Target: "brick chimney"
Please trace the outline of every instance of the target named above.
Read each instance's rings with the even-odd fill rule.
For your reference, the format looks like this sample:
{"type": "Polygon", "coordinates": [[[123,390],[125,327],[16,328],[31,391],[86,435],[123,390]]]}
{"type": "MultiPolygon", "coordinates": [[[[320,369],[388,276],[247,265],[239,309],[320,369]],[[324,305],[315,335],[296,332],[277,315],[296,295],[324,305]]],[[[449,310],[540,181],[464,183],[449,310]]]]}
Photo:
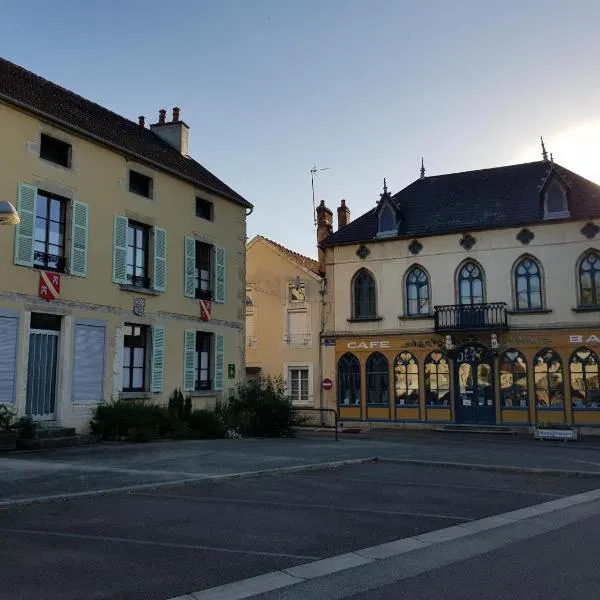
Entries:
{"type": "Polygon", "coordinates": [[[346,205],[345,199],[341,199],[341,205],[337,209],[337,216],[338,230],[346,226],[350,221],[350,209],[346,205]]]}
{"type": "Polygon", "coordinates": [[[318,260],[321,273],[325,274],[325,250],[319,247],[319,244],[329,236],[333,229],[333,214],[331,210],[325,206],[325,201],[322,200],[316,209],[317,217],[317,232],[318,254],[318,260]]]}
{"type": "Polygon", "coordinates": [[[143,127],[141,128],[145,127],[145,117],[143,116],[139,116],[138,118],[139,126],[143,127]]]}
{"type": "Polygon", "coordinates": [[[150,125],[150,129],[159,137],[173,147],[184,156],[188,156],[189,142],[189,128],[186,123],[180,120],[180,107],[173,107],[173,114],[171,122],[166,122],[166,110],[162,109],[159,112],[159,122],[150,125]]]}

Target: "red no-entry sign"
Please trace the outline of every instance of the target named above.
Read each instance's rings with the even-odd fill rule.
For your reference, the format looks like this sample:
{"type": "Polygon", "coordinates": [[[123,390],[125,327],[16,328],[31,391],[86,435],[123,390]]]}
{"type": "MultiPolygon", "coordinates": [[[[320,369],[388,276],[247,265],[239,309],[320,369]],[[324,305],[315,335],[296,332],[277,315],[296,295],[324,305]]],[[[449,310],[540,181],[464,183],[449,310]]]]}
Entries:
{"type": "Polygon", "coordinates": [[[332,389],[333,385],[332,379],[326,378],[322,380],[322,389],[326,391],[328,391],[332,389]]]}

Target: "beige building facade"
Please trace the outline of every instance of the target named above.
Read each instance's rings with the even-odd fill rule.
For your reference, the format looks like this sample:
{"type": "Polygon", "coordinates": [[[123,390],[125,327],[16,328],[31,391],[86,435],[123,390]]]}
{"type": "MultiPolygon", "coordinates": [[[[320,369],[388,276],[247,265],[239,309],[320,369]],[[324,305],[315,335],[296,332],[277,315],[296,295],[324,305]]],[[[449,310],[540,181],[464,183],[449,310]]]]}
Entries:
{"type": "Polygon", "coordinates": [[[336,384],[325,396],[327,405],[338,409],[342,422],[423,426],[445,424],[530,426],[546,422],[590,428],[600,427],[599,357],[600,353],[600,187],[546,159],[539,162],[464,173],[421,178],[393,196],[385,189],[374,209],[332,234],[331,214],[322,203],[318,210],[320,230],[327,232],[319,256],[327,273],[323,370],[336,384]]]}
{"type": "Polygon", "coordinates": [[[169,122],[161,109],[157,123],[147,127],[142,116],[136,124],[2,59],[0,63],[0,118],[3,132],[3,159],[0,165],[0,197],[15,204],[22,220],[18,226],[0,228],[0,402],[12,405],[18,414],[84,431],[97,404],[121,398],[141,398],[164,403],[176,387],[191,393],[197,405],[227,394],[245,375],[244,290],[246,216],[252,205],[188,156],[188,129],[176,107],[169,122]]]}
{"type": "Polygon", "coordinates": [[[247,243],[246,276],[246,352],[248,377],[259,376],[282,377],[294,405],[301,407],[319,408],[321,403],[320,338],[323,316],[323,278],[320,273],[318,262],[294,252],[262,236],[256,236],[247,243]]]}

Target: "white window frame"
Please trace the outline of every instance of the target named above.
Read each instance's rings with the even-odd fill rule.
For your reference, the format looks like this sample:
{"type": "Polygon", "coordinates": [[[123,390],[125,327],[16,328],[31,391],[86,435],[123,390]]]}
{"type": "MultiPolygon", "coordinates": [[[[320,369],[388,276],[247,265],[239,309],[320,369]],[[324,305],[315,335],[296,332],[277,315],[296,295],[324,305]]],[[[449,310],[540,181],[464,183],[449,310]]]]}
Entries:
{"type": "Polygon", "coordinates": [[[313,388],[314,384],[313,377],[313,367],[312,363],[304,362],[295,362],[291,363],[284,363],[284,371],[283,376],[286,383],[286,389],[287,393],[291,398],[292,380],[292,370],[304,370],[308,371],[308,396],[306,401],[292,399],[293,404],[297,406],[309,406],[313,405],[314,399],[314,392],[313,388]]]}

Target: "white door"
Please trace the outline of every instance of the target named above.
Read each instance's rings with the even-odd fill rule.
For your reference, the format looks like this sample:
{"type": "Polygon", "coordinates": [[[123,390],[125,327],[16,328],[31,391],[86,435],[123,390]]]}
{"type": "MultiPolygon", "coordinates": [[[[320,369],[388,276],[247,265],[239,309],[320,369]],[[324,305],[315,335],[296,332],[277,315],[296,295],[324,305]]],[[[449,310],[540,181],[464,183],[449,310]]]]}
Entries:
{"type": "Polygon", "coordinates": [[[29,347],[26,403],[26,414],[31,416],[37,420],[54,420],[56,417],[55,413],[56,401],[59,331],[31,329],[30,334],[29,347]]]}

